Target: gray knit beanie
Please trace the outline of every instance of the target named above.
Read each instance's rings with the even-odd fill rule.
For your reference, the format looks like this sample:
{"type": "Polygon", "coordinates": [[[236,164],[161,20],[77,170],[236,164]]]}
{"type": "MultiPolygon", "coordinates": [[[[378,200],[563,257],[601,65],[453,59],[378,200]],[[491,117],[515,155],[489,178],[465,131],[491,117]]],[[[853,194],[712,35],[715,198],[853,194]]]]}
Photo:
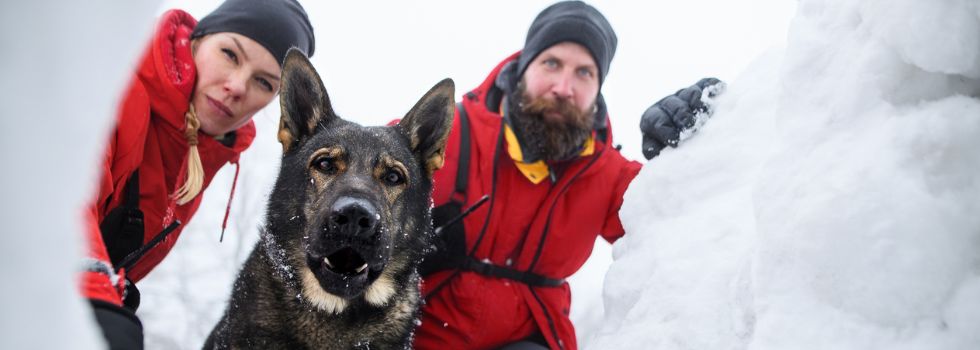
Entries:
{"type": "Polygon", "coordinates": [[[617,37],[611,26],[604,16],[593,7],[580,1],[563,1],[554,4],[542,11],[534,20],[528,32],[525,45],[518,60],[517,75],[522,76],[530,62],[543,51],[556,44],[567,41],[578,43],[588,49],[596,63],[599,71],[599,82],[601,86],[617,47],[617,37]]]}
{"type": "Polygon", "coordinates": [[[192,39],[219,32],[231,32],[243,35],[257,42],[268,50],[281,66],[288,50],[292,47],[296,47],[308,56],[312,56],[315,48],[313,28],[303,7],[295,0],[226,0],[219,7],[199,21],[191,36],[192,39]]]}

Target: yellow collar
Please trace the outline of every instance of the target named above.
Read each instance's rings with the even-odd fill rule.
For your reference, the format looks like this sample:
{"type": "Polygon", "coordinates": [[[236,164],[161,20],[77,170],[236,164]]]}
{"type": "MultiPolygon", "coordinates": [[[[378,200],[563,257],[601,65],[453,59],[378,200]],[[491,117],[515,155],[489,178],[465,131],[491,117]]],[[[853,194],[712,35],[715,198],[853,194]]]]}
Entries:
{"type": "MultiPolygon", "coordinates": [[[[538,184],[549,176],[550,171],[549,166],[542,159],[532,163],[525,163],[523,160],[523,154],[516,136],[510,126],[505,124],[505,139],[507,143],[508,154],[514,162],[519,171],[530,181],[534,184],[538,184]]],[[[582,151],[578,156],[588,156],[593,154],[595,148],[594,137],[590,135],[590,137],[586,140],[582,151]]]]}

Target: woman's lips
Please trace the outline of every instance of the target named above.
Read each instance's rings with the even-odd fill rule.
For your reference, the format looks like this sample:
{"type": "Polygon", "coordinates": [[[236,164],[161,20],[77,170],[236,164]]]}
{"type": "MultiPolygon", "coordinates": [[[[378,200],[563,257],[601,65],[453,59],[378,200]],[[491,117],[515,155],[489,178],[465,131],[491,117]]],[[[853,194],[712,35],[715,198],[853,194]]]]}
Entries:
{"type": "Polygon", "coordinates": [[[233,115],[231,110],[223,104],[220,102],[210,97],[206,97],[209,104],[219,112],[224,114],[225,116],[229,118],[233,118],[233,115]]]}

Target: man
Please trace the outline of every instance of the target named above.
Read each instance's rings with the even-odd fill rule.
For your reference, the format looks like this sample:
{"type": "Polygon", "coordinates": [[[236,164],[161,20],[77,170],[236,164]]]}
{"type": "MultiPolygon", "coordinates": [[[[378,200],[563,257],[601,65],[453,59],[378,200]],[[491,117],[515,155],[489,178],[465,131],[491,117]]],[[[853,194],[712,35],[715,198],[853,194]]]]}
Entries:
{"type": "MultiPolygon", "coordinates": [[[[465,95],[458,107],[447,147],[445,166],[434,174],[434,219],[441,242],[424,262],[422,322],[415,335],[415,347],[421,349],[577,349],[573,325],[569,321],[570,289],[564,279],[578,270],[588,258],[598,234],[612,243],[625,233],[618,215],[626,188],[642,167],[638,162],[626,160],[614,147],[601,89],[618,41],[608,21],[594,8],[577,0],[556,3],[539,14],[530,27],[523,50],[501,62],[481,85],[465,95]],[[484,195],[490,196],[485,206],[480,201],[484,195]]],[[[700,101],[701,88],[718,80],[706,80],[659,102],[644,114],[644,154],[650,159],[667,145],[675,146],[681,129],[692,126],[694,111],[704,108],[700,101]]]]}

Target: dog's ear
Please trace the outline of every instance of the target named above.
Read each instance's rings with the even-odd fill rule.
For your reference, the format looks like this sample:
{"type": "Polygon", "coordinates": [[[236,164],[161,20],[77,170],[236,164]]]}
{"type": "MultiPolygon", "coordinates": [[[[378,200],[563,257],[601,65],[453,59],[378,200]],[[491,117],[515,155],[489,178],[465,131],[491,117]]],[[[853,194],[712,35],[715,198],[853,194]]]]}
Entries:
{"type": "Polygon", "coordinates": [[[455,110],[454,95],[454,82],[447,78],[437,84],[425,94],[398,124],[399,129],[409,138],[412,150],[422,163],[430,177],[436,170],[442,167],[444,162],[445,146],[452,123],[455,110]]]}
{"type": "Polygon", "coordinates": [[[327,125],[336,118],[326,91],[321,79],[306,56],[301,51],[294,49],[289,49],[283,62],[280,95],[281,117],[278,134],[278,140],[282,144],[284,154],[312,135],[318,125],[327,125]]]}

